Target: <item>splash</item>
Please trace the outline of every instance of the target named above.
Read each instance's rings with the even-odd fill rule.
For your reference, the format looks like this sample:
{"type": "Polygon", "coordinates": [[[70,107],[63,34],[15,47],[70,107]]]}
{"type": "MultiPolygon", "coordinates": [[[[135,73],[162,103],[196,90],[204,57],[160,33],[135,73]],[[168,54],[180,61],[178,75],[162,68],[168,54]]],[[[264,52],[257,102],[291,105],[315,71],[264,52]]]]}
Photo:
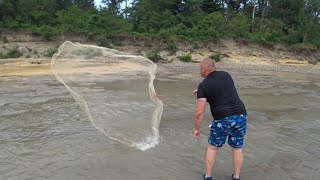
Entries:
{"type": "Polygon", "coordinates": [[[161,119],[163,108],[162,102],[157,98],[154,87],[153,82],[155,78],[157,66],[151,61],[145,57],[137,56],[111,49],[96,46],[76,44],[68,41],[60,46],[58,51],[53,57],[51,63],[51,68],[55,76],[67,89],[79,105],[81,110],[88,118],[94,127],[110,139],[114,140],[127,146],[137,148],[144,151],[154,147],[158,144],[160,139],[159,132],[159,126],[161,119]]]}

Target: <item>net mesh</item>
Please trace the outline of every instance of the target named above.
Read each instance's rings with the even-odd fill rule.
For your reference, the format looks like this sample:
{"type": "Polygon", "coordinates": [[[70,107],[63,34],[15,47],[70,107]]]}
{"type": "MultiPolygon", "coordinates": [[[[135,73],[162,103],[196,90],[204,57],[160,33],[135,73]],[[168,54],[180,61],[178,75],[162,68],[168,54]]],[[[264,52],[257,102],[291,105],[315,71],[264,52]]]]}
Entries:
{"type": "Polygon", "coordinates": [[[159,125],[163,109],[163,103],[157,98],[153,84],[155,78],[157,66],[151,61],[145,57],[137,56],[111,49],[89,45],[83,45],[70,42],[65,42],[60,46],[58,51],[53,57],[51,63],[51,68],[55,76],[68,90],[79,105],[81,109],[91,122],[94,127],[111,139],[127,146],[145,150],[156,146],[159,142],[159,125]]]}

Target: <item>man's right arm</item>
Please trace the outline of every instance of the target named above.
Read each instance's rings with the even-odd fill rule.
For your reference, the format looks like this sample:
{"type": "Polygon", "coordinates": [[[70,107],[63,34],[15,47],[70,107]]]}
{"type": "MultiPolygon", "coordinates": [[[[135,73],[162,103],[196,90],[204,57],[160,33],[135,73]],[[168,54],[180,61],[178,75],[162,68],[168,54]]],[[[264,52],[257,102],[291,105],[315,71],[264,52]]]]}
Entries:
{"type": "Polygon", "coordinates": [[[199,98],[197,101],[196,108],[195,117],[195,121],[194,128],[195,130],[199,130],[201,125],[201,123],[203,119],[206,105],[207,101],[206,98],[199,98]]]}
{"type": "Polygon", "coordinates": [[[197,100],[195,116],[194,125],[194,137],[198,139],[199,139],[200,133],[200,129],[202,121],[204,117],[205,108],[207,101],[202,84],[200,84],[197,91],[197,100]]]}

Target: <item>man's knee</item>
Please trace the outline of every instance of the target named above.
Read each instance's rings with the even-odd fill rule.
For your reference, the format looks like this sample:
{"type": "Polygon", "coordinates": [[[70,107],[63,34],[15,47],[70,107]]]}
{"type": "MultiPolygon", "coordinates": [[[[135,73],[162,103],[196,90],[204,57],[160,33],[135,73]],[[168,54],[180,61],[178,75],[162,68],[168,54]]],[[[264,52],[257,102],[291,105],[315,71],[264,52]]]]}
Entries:
{"type": "Polygon", "coordinates": [[[215,151],[216,151],[220,148],[215,146],[214,146],[210,144],[208,146],[208,150],[215,151]]]}
{"type": "Polygon", "coordinates": [[[232,148],[232,150],[237,152],[242,151],[242,148],[232,148]]]}

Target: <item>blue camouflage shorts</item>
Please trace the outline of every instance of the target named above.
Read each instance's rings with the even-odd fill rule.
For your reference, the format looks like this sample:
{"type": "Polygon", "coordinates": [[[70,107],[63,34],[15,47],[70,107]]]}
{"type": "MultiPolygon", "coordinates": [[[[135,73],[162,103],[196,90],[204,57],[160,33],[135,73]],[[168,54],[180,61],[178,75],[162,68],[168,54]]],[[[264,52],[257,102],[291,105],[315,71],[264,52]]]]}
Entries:
{"type": "Polygon", "coordinates": [[[209,137],[208,142],[213,146],[218,147],[222,147],[225,142],[227,137],[228,137],[228,144],[233,148],[242,148],[243,146],[244,136],[246,133],[246,122],[247,116],[245,115],[233,115],[221,120],[214,120],[210,126],[209,127],[211,128],[209,137]]]}

